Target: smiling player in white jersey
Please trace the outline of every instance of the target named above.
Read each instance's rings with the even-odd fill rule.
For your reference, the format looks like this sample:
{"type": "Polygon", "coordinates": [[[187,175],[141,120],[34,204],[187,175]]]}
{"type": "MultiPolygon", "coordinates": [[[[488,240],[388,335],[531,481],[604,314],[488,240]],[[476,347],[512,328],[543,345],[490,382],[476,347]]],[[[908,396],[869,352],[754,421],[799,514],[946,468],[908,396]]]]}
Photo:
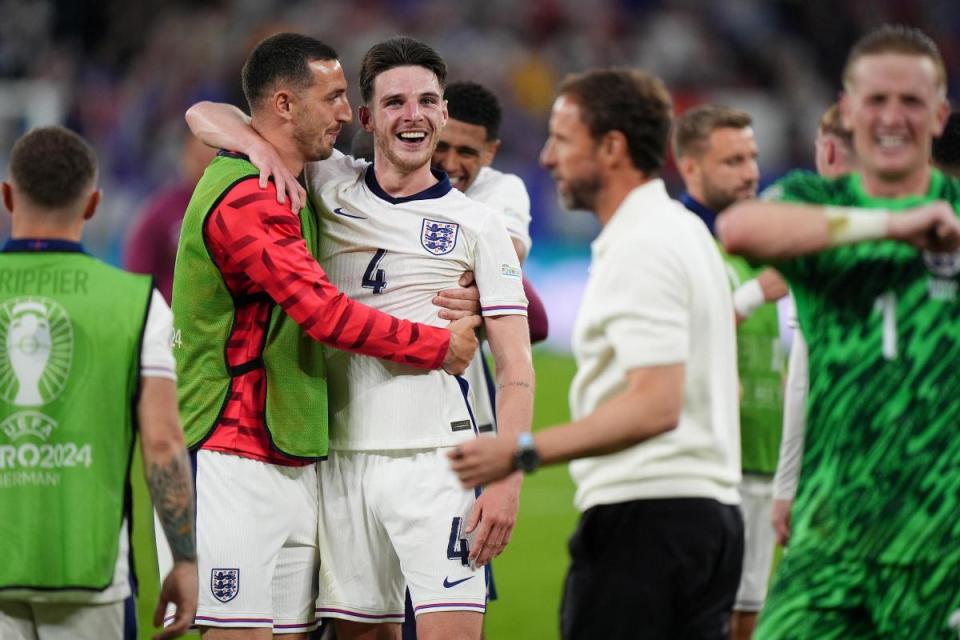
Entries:
{"type": "MultiPolygon", "coordinates": [[[[467,400],[467,382],[447,376],[433,376],[399,365],[383,366],[362,358],[348,358],[328,353],[331,424],[331,456],[320,465],[321,557],[319,615],[337,618],[337,637],[351,638],[370,633],[394,636],[403,617],[404,587],[410,588],[420,638],[479,638],[486,595],[481,566],[503,550],[515,522],[521,476],[489,485],[480,497],[461,488],[443,456],[448,447],[476,437],[476,424],[467,400]]],[[[434,292],[454,286],[465,269],[474,271],[481,294],[481,307],[502,390],[498,398],[498,423],[505,438],[529,429],[532,415],[533,374],[519,260],[496,212],[454,190],[444,175],[431,172],[430,159],[448,114],[442,96],[446,68],[440,56],[426,45],[402,36],[376,45],[366,54],[361,71],[361,123],[375,138],[375,166],[338,155],[307,167],[311,195],[326,206],[321,215],[321,260],[332,282],[380,309],[394,309],[402,317],[438,323],[431,301],[434,292]]],[[[270,156],[263,142],[213,108],[197,129],[211,143],[237,147],[256,159],[270,156]]]]}
{"type": "MultiPolygon", "coordinates": [[[[487,88],[475,82],[460,81],[448,84],[444,92],[449,118],[441,132],[432,160],[433,166],[446,172],[452,186],[473,199],[492,207],[500,214],[521,264],[529,253],[532,243],[529,231],[530,218],[530,201],[525,185],[519,176],[491,168],[500,145],[499,131],[502,113],[498,98],[487,88]]],[[[482,350],[478,351],[464,375],[470,386],[470,400],[480,433],[495,431],[495,385],[482,350]]],[[[548,320],[542,303],[529,281],[523,277],[524,290],[528,300],[527,313],[532,343],[545,340],[548,330],[548,320]]],[[[372,161],[374,156],[373,135],[360,128],[351,141],[350,153],[354,158],[372,161]]],[[[404,640],[416,638],[412,607],[408,597],[403,633],[404,640]]],[[[488,575],[488,600],[494,601],[497,597],[492,570],[488,575]]]]}
{"type": "MultiPolygon", "coordinates": [[[[502,115],[500,104],[495,94],[480,84],[467,81],[449,83],[444,91],[449,117],[441,132],[432,160],[434,167],[442,170],[448,175],[451,185],[472,199],[490,206],[500,214],[521,264],[529,254],[532,244],[530,233],[530,199],[524,184],[519,176],[491,168],[500,145],[499,131],[502,115]]],[[[476,420],[481,432],[495,431],[494,389],[492,377],[488,374],[483,354],[479,351],[463,376],[470,382],[471,400],[476,420]]],[[[543,305],[531,284],[524,277],[524,288],[528,301],[528,317],[532,342],[544,341],[548,332],[548,320],[543,305]]],[[[361,129],[355,134],[351,143],[351,156],[372,161],[374,152],[372,133],[361,129]]]]}
{"type": "MultiPolygon", "coordinates": [[[[519,264],[497,214],[453,189],[446,177],[410,197],[392,197],[381,187],[368,163],[341,155],[335,160],[310,165],[307,174],[312,189],[326,205],[320,242],[320,258],[331,280],[342,285],[344,293],[381,309],[438,324],[432,294],[455,286],[464,270],[475,269],[483,313],[489,316],[525,314],[526,303],[521,289],[519,264]]],[[[446,374],[410,376],[408,366],[375,363],[372,359],[351,357],[331,350],[326,356],[331,378],[339,380],[331,385],[331,447],[342,450],[444,447],[474,438],[474,428],[457,379],[446,374]],[[409,424],[397,422],[400,415],[422,416],[409,424]],[[440,389],[449,392],[429,400],[429,408],[423,405],[424,399],[440,389]]]]}

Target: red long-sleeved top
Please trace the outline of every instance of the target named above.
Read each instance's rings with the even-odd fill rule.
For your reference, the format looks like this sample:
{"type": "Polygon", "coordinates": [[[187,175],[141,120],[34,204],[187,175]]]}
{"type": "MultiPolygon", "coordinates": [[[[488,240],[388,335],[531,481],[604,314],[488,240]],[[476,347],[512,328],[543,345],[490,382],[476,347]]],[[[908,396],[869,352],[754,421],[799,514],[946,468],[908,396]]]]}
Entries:
{"type": "MultiPolygon", "coordinates": [[[[336,348],[428,369],[441,367],[449,345],[449,331],[396,318],[351,300],[330,283],[322,268],[309,253],[301,232],[299,216],[277,203],[274,185],[260,190],[256,176],[233,185],[204,223],[204,238],[209,251],[235,301],[235,318],[226,349],[227,367],[240,367],[259,358],[273,304],[278,304],[310,337],[336,348]]],[[[300,465],[306,462],[286,456],[272,448],[264,422],[266,383],[261,366],[233,376],[230,396],[213,432],[201,447],[283,465],[300,465]]]]}

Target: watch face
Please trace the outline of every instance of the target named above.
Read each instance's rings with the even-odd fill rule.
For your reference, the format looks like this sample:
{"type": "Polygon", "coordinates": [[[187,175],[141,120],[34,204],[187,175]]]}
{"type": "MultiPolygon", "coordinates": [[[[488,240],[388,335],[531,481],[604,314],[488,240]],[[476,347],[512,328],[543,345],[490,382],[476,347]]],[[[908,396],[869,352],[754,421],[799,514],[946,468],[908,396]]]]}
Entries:
{"type": "Polygon", "coordinates": [[[519,451],[517,456],[518,468],[523,471],[528,472],[532,471],[539,465],[539,457],[536,451],[532,449],[524,449],[519,451]]]}
{"type": "Polygon", "coordinates": [[[517,449],[514,455],[514,468],[526,472],[531,472],[539,466],[540,462],[540,458],[536,450],[532,434],[528,432],[519,435],[517,441],[517,449]]]}

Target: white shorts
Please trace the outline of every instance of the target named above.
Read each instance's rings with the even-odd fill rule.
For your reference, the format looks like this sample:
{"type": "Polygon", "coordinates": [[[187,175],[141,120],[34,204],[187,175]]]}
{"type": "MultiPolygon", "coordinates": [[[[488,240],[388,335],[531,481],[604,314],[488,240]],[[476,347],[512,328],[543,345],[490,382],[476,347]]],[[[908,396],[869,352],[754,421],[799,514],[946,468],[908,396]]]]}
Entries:
{"type": "Polygon", "coordinates": [[[469,541],[462,531],[477,498],[473,490],[464,490],[450,468],[445,448],[428,450],[359,452],[332,451],[327,460],[319,463],[320,489],[320,593],[316,615],[365,622],[403,622],[404,616],[405,588],[409,588],[415,614],[445,611],[485,612],[486,570],[468,565],[469,541]]]}
{"type": "MultiPolygon", "coordinates": [[[[85,604],[11,601],[0,601],[0,639],[7,640],[120,640],[125,638],[125,601],[103,604],[85,604]]],[[[136,621],[131,621],[132,627],[136,629],[136,621]]],[[[130,605],[131,612],[136,608],[130,605]]]]}
{"type": "Polygon", "coordinates": [[[773,493],[772,478],[760,475],[744,474],[740,489],[742,501],[741,506],[744,521],[745,543],[742,575],[733,610],[748,612],[758,612],[762,608],[767,592],[775,546],[775,533],[771,522],[773,493]]]}
{"type": "MultiPolygon", "coordinates": [[[[319,561],[317,542],[317,477],[315,464],[296,467],[276,465],[214,451],[200,450],[197,454],[197,541],[199,580],[199,599],[195,625],[201,627],[246,628],[257,627],[272,628],[274,634],[299,633],[316,628],[314,611],[317,592],[317,568],[319,561]]],[[[171,568],[169,555],[159,553],[161,576],[165,576],[171,568]]],[[[173,620],[169,611],[165,622],[173,620]]]]}

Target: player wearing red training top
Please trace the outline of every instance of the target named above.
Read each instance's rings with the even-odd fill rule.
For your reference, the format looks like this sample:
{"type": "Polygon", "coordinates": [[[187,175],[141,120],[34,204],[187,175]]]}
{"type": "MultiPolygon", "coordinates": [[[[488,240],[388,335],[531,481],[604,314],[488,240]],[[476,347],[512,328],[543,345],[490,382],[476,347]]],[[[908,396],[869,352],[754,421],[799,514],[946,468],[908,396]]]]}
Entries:
{"type": "MultiPolygon", "coordinates": [[[[326,455],[326,373],[320,341],[331,346],[428,369],[442,366],[460,372],[474,352],[476,318],[455,323],[449,331],[400,320],[353,302],[330,284],[314,257],[318,242],[316,218],[309,204],[298,214],[278,205],[274,188],[261,189],[256,168],[240,155],[221,152],[204,173],[184,217],[174,282],[175,335],[181,404],[188,444],[197,452],[198,550],[201,579],[197,626],[218,627],[216,637],[270,638],[271,633],[303,637],[313,626],[317,579],[317,475],[313,461],[326,455]]],[[[313,38],[281,33],[258,44],[244,67],[244,87],[253,116],[253,126],[277,148],[291,172],[299,174],[304,162],[329,156],[341,126],[351,119],[343,72],[333,50],[313,38]]]]}

